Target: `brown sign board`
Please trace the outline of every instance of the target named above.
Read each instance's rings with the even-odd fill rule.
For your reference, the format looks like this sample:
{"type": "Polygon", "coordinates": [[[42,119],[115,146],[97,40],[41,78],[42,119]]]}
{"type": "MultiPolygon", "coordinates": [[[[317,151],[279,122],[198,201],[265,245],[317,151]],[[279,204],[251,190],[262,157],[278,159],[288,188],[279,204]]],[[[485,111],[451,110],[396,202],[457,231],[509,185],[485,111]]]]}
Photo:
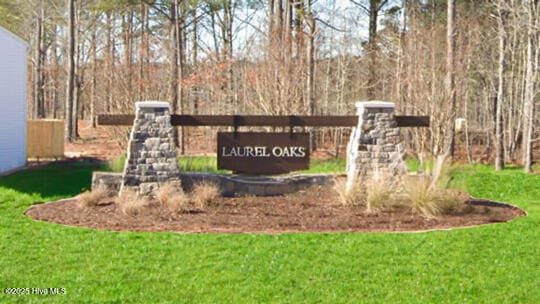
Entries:
{"type": "Polygon", "coordinates": [[[218,132],[218,137],[217,164],[219,169],[231,170],[238,173],[255,174],[280,174],[309,168],[309,133],[271,133],[249,132],[218,132]]]}

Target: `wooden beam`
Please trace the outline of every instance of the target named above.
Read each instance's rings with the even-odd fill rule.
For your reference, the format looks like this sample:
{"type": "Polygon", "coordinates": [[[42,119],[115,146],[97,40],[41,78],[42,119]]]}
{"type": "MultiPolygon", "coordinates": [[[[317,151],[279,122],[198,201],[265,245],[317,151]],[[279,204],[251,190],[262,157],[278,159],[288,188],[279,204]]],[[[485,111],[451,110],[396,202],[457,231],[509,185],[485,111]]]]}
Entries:
{"type": "Polygon", "coordinates": [[[131,114],[101,114],[97,116],[97,123],[98,125],[107,126],[129,126],[133,125],[135,115],[131,114]]]}
{"type": "MultiPolygon", "coordinates": [[[[323,127],[353,127],[357,125],[358,121],[358,116],[297,116],[293,115],[289,116],[251,115],[171,115],[171,124],[175,126],[275,126],[279,127],[298,126],[323,127]]],[[[129,126],[133,124],[135,115],[129,114],[102,114],[98,116],[98,125],[104,125],[129,126]]],[[[429,116],[395,116],[397,123],[399,127],[429,127],[429,116]]]]}
{"type": "Polygon", "coordinates": [[[176,115],[172,115],[171,120],[171,124],[179,126],[274,126],[278,127],[299,126],[325,126],[346,127],[355,126],[359,119],[355,116],[297,116],[293,115],[289,116],[246,115],[176,115]]]}
{"type": "Polygon", "coordinates": [[[430,125],[430,117],[428,116],[397,116],[396,114],[395,118],[397,122],[398,127],[429,127],[430,125]]]}

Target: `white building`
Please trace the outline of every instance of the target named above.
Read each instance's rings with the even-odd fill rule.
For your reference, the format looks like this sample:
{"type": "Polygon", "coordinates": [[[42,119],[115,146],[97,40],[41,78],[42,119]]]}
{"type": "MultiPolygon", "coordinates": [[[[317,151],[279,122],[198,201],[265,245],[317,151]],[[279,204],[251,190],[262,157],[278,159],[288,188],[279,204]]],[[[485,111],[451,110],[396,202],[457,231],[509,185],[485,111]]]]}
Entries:
{"type": "Polygon", "coordinates": [[[23,40],[4,28],[0,26],[0,175],[24,166],[26,162],[26,124],[27,118],[26,114],[27,110],[26,98],[27,82],[27,54],[28,44],[23,40]]]}

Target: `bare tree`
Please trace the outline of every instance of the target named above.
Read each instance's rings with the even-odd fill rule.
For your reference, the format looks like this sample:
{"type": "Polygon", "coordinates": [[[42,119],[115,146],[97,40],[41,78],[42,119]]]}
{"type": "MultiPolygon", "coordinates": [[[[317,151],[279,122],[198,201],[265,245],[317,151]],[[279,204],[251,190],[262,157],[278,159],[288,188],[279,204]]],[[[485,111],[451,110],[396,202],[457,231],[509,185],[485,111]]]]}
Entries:
{"type": "Polygon", "coordinates": [[[368,99],[376,99],[380,93],[378,72],[377,71],[378,41],[378,26],[379,16],[384,7],[389,3],[389,0],[378,0],[360,1],[352,0],[350,1],[360,7],[369,17],[369,33],[366,51],[369,60],[368,71],[368,79],[367,95],[368,99]]]}

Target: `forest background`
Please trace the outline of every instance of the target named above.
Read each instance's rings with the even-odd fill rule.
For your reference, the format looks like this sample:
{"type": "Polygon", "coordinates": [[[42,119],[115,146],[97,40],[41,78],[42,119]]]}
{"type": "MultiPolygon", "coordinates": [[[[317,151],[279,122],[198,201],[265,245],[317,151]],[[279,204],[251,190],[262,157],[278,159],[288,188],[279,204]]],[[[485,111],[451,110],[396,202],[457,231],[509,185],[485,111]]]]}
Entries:
{"type": "MultiPolygon", "coordinates": [[[[140,100],[168,100],[177,114],[353,115],[355,100],[384,100],[396,102],[397,113],[411,115],[430,115],[431,127],[403,129],[406,147],[410,154],[422,160],[434,156],[450,159],[457,157],[467,162],[490,161],[500,170],[507,163],[521,164],[528,173],[540,148],[538,99],[540,52],[540,3],[535,0],[191,0],[15,0],[0,0],[0,24],[29,42],[29,118],[58,118],[66,120],[66,140],[71,141],[78,139],[77,120],[89,120],[93,126],[98,113],[132,113],[134,102],[140,100]]],[[[347,130],[342,128],[313,130],[317,146],[324,147],[331,143],[335,156],[346,140],[347,130]]],[[[126,128],[114,128],[111,133],[121,144],[125,143],[126,128]]],[[[183,129],[179,134],[181,154],[190,140],[183,129]]],[[[208,138],[208,146],[214,146],[208,138]]]]}

